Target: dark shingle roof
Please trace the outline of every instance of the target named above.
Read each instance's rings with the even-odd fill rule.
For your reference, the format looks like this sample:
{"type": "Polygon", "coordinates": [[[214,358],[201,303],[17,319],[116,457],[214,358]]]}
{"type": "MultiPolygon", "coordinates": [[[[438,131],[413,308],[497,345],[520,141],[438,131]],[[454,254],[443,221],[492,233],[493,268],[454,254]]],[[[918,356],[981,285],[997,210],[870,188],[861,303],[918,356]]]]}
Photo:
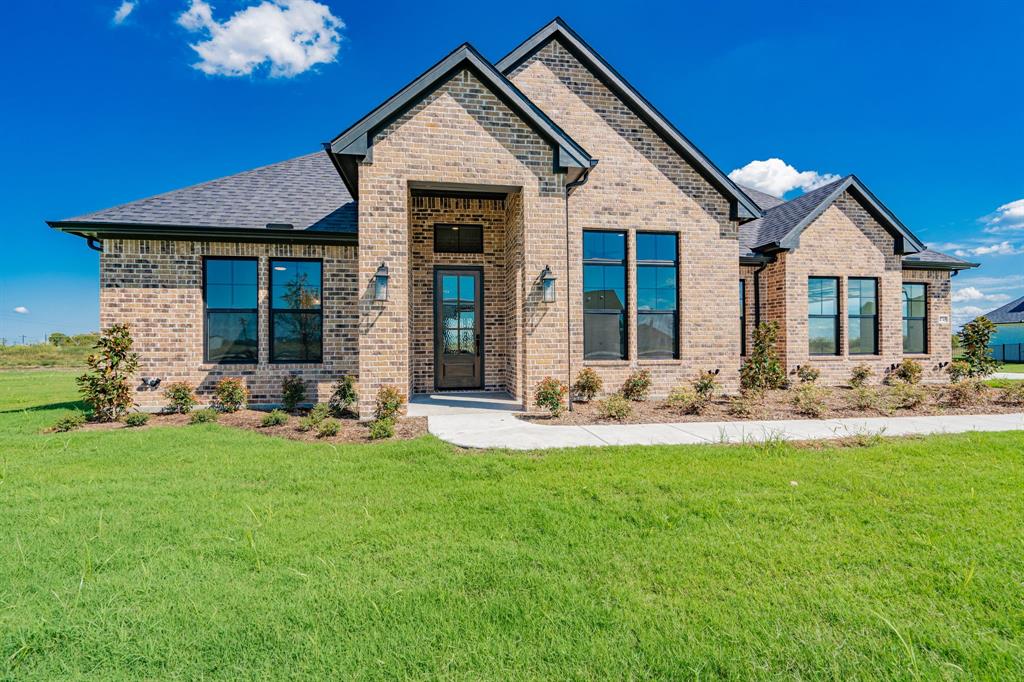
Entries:
{"type": "Polygon", "coordinates": [[[764,211],[787,202],[785,200],[744,185],[738,185],[743,191],[749,197],[764,211]]]}
{"type": "Polygon", "coordinates": [[[841,179],[828,184],[806,193],[790,201],[784,202],[758,192],[761,196],[753,197],[760,205],[762,195],[777,202],[772,206],[762,206],[765,212],[763,216],[740,226],[740,255],[750,255],[756,248],[779,242],[793,230],[802,221],[831,196],[831,195],[845,179],[841,179]]]}
{"type": "Polygon", "coordinates": [[[905,266],[910,266],[917,265],[923,267],[927,265],[934,265],[942,267],[947,267],[951,269],[965,269],[979,266],[978,264],[969,262],[944,253],[929,249],[926,249],[916,253],[904,255],[902,260],[905,266]]]}
{"type": "Polygon", "coordinates": [[[326,152],[317,152],[274,164],[68,219],[58,223],[89,224],[117,224],[248,229],[266,229],[268,224],[291,224],[293,229],[337,233],[355,233],[357,229],[356,206],[326,152]]]}
{"type": "Polygon", "coordinates": [[[984,315],[995,324],[1005,324],[1020,323],[1024,322],[1024,297],[1022,297],[984,315]]]}

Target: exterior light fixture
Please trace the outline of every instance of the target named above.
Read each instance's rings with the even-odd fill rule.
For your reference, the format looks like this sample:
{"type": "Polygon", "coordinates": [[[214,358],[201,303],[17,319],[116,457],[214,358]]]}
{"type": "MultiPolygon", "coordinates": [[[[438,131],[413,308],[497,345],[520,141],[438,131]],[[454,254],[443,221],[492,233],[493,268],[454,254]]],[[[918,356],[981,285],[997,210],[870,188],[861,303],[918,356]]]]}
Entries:
{"type": "Polygon", "coordinates": [[[374,301],[386,301],[388,298],[388,289],[389,271],[387,266],[383,262],[376,271],[375,278],[374,301]]]}
{"type": "Polygon", "coordinates": [[[555,289],[556,278],[552,273],[550,266],[546,265],[541,273],[540,278],[542,289],[543,297],[542,299],[544,303],[552,303],[556,301],[556,287],[555,289]]]}

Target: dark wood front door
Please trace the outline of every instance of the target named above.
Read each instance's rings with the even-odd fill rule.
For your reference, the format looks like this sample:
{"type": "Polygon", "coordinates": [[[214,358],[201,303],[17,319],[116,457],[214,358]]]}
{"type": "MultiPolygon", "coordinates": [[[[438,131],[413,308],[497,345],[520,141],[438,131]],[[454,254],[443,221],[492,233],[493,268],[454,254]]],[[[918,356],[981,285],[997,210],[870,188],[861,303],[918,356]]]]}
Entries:
{"type": "Polygon", "coordinates": [[[435,326],[434,351],[435,355],[435,383],[437,389],[478,389],[483,387],[482,342],[482,278],[480,269],[453,269],[436,269],[434,282],[435,326]]]}

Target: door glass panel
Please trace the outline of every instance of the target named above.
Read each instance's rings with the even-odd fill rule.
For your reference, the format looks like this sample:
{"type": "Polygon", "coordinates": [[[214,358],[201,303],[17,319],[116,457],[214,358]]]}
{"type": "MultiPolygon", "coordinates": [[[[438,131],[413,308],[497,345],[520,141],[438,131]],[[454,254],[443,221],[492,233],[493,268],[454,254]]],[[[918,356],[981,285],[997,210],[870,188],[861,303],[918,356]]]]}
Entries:
{"type": "Polygon", "coordinates": [[[448,329],[457,328],[459,323],[457,308],[458,310],[458,304],[443,303],[443,328],[448,329]]]}
{"type": "Polygon", "coordinates": [[[457,276],[449,275],[442,275],[442,300],[447,301],[458,300],[458,280],[457,276]]]}
{"type": "Polygon", "coordinates": [[[475,301],[475,285],[474,283],[475,277],[468,275],[461,275],[459,278],[459,298],[463,301],[475,301]]]}
{"type": "Polygon", "coordinates": [[[459,352],[459,331],[456,329],[446,329],[443,333],[443,352],[447,354],[454,354],[459,352]]]}

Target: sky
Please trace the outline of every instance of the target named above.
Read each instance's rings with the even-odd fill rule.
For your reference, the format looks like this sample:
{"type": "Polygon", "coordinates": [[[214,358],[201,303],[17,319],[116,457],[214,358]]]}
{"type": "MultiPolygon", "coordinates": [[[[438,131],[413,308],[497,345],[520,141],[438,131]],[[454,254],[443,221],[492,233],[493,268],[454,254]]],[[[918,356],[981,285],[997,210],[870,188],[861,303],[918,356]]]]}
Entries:
{"type": "Polygon", "coordinates": [[[466,40],[494,61],[559,14],[724,171],[769,193],[792,197],[833,177],[854,173],[926,243],[983,265],[954,278],[954,319],[961,322],[1024,294],[1024,55],[1024,2],[859,2],[855,3],[717,2],[629,3],[481,2],[353,3],[334,0],[38,0],[6,4],[0,28],[0,52],[7,66],[0,82],[0,180],[6,260],[0,274],[0,338],[8,343],[39,339],[53,331],[75,333],[98,329],[98,257],[81,239],[49,230],[43,220],[66,218],[314,151],[466,40]]]}

